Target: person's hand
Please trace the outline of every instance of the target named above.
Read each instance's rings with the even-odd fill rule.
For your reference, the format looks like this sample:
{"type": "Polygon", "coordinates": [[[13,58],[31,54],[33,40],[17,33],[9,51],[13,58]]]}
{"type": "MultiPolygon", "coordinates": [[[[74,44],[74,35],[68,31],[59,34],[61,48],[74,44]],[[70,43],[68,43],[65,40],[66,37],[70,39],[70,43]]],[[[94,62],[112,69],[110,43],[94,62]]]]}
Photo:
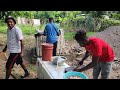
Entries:
{"type": "Polygon", "coordinates": [[[73,71],[74,67],[69,67],[65,68],[65,73],[71,71],[73,71]]]}
{"type": "Polygon", "coordinates": [[[80,69],[75,68],[74,70],[73,68],[73,71],[82,72],[82,70],[80,69]]]}
{"type": "Polygon", "coordinates": [[[5,47],[2,51],[2,52],[6,52],[7,49],[5,47]]]}
{"type": "Polygon", "coordinates": [[[78,69],[76,68],[74,68],[73,71],[78,71],[78,69]]]}
{"type": "Polygon", "coordinates": [[[83,61],[81,61],[80,60],[79,65],[83,65],[83,61]]]}
{"type": "Polygon", "coordinates": [[[24,56],[23,52],[21,52],[20,55],[22,58],[24,56]]]}

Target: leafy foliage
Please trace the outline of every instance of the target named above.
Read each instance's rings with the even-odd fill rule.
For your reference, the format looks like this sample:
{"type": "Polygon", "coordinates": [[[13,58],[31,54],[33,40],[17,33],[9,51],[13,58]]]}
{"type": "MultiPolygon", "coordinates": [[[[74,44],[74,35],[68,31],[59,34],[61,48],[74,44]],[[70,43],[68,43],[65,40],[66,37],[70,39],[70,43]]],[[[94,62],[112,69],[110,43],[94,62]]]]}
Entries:
{"type": "Polygon", "coordinates": [[[119,26],[120,25],[120,21],[119,20],[115,20],[103,19],[102,22],[101,26],[99,31],[102,31],[106,28],[110,26],[119,26]]]}
{"type": "Polygon", "coordinates": [[[0,25],[4,25],[4,20],[6,16],[10,15],[16,18],[19,17],[25,17],[31,19],[40,19],[40,20],[41,25],[39,27],[40,29],[44,29],[44,25],[45,26],[47,22],[48,24],[48,19],[49,17],[53,17],[55,22],[59,24],[59,27],[64,29],[66,31],[75,31],[76,29],[85,28],[89,30],[87,31],[91,31],[95,32],[100,31],[104,29],[109,26],[114,25],[119,25],[119,21],[113,21],[116,20],[120,20],[120,11],[0,11],[0,25]],[[111,18],[109,20],[105,20],[103,17],[103,15],[106,15],[110,17],[111,18]],[[113,20],[111,20],[112,17],[113,20]]]}

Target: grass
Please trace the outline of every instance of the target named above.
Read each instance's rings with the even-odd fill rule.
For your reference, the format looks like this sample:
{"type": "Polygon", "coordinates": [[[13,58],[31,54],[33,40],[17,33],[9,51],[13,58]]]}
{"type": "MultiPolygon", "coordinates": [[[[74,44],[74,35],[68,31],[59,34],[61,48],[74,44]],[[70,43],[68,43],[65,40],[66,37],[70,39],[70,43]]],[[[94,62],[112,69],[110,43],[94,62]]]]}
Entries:
{"type": "MultiPolygon", "coordinates": [[[[43,30],[45,26],[46,25],[40,26],[33,26],[33,27],[30,25],[18,25],[16,26],[20,27],[23,32],[24,35],[34,35],[36,33],[36,29],[40,29],[43,30]]],[[[75,32],[67,32],[66,34],[65,32],[64,38],[65,36],[65,40],[73,40],[73,38],[75,34],[75,32]]],[[[0,33],[6,33],[7,31],[7,26],[5,25],[0,25],[0,33]]],[[[87,35],[90,36],[95,34],[95,32],[88,32],[87,35]]]]}
{"type": "Polygon", "coordinates": [[[87,35],[88,36],[94,35],[96,32],[88,32],[87,35]]]}
{"type": "MultiPolygon", "coordinates": [[[[32,28],[32,25],[17,25],[20,29],[21,27],[21,29],[23,32],[23,34],[28,35],[29,35],[33,34],[37,31],[35,30],[40,28],[40,26],[33,26],[32,28]]],[[[1,26],[0,27],[0,33],[6,33],[7,31],[7,26],[5,25],[1,26]]]]}
{"type": "Polygon", "coordinates": [[[0,26],[0,33],[6,33],[7,29],[6,31],[7,27],[4,25],[2,26],[0,26]]]}
{"type": "Polygon", "coordinates": [[[73,40],[73,38],[75,34],[74,32],[68,32],[64,34],[65,40],[73,40]]]}
{"type": "Polygon", "coordinates": [[[19,26],[23,32],[23,34],[30,35],[35,33],[36,32],[36,28],[38,27],[33,27],[29,25],[19,25],[19,26]]]}

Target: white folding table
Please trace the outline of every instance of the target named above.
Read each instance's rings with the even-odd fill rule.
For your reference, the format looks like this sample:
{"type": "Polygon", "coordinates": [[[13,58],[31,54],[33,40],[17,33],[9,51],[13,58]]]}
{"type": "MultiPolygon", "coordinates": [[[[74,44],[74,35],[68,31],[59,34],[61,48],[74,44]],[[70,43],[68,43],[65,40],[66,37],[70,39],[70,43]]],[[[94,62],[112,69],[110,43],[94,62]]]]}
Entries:
{"type": "Polygon", "coordinates": [[[64,71],[65,68],[68,67],[69,67],[69,65],[65,63],[61,66],[56,67],[58,66],[56,65],[55,65],[51,62],[53,61],[42,61],[42,58],[37,58],[36,66],[37,70],[37,78],[40,79],[63,79],[64,71]]]}

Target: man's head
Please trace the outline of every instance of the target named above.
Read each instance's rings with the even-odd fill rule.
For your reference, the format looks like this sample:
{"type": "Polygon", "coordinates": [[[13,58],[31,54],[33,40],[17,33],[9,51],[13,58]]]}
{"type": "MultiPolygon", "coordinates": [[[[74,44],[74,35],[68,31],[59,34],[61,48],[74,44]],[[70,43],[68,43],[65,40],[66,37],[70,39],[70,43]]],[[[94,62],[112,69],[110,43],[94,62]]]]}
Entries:
{"type": "Polygon", "coordinates": [[[77,32],[74,37],[77,42],[78,42],[81,47],[85,47],[87,44],[89,40],[88,39],[87,34],[86,36],[86,31],[84,30],[81,30],[77,31],[77,32]]]}
{"type": "Polygon", "coordinates": [[[12,16],[8,16],[7,18],[6,16],[5,23],[7,23],[8,27],[11,29],[15,26],[16,22],[16,21],[12,16]]]}
{"type": "Polygon", "coordinates": [[[53,18],[51,16],[49,19],[50,24],[52,21],[53,23],[53,18]]]}

